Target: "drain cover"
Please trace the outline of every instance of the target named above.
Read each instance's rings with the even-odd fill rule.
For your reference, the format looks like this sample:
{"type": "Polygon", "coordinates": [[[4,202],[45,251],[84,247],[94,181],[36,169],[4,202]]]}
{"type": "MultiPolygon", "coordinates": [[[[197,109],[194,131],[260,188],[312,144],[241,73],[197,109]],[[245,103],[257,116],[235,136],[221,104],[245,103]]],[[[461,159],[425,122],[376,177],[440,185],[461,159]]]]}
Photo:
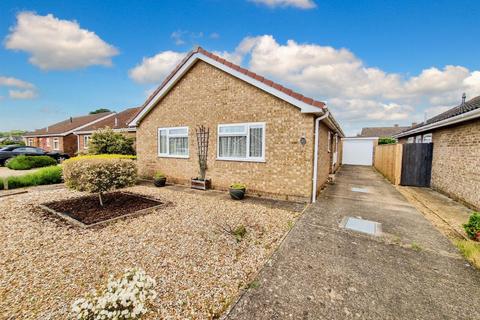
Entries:
{"type": "Polygon", "coordinates": [[[352,186],[351,191],[355,192],[368,193],[369,193],[368,189],[366,188],[353,187],[352,186]]]}
{"type": "Polygon", "coordinates": [[[377,222],[351,217],[346,217],[342,220],[341,227],[344,227],[343,228],[355,231],[372,235],[376,236],[380,234],[381,232],[381,224],[377,222]]]}

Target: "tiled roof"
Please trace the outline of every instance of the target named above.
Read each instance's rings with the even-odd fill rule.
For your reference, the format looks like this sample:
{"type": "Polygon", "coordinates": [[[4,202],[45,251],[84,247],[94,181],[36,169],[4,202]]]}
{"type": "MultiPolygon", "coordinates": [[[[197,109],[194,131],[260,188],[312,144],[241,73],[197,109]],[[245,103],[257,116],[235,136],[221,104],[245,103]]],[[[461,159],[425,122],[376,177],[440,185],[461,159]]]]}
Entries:
{"type": "Polygon", "coordinates": [[[59,135],[76,129],[85,125],[88,125],[89,123],[102,118],[108,115],[113,114],[113,112],[103,112],[105,113],[91,114],[85,116],[73,117],[44,128],[35,130],[36,131],[26,133],[24,136],[37,136],[58,134],[59,135]]]}
{"type": "Polygon", "coordinates": [[[424,126],[432,124],[469,112],[480,108],[480,96],[476,96],[478,97],[473,98],[468,101],[450,109],[419,124],[408,129],[403,131],[402,134],[411,131],[409,130],[419,129],[424,126]]]}
{"type": "Polygon", "coordinates": [[[392,137],[392,136],[410,128],[409,126],[407,127],[393,126],[395,127],[372,127],[362,128],[361,134],[357,136],[359,137],[392,137]]]}
{"type": "Polygon", "coordinates": [[[193,54],[200,53],[220,63],[254,79],[263,83],[268,86],[280,91],[287,95],[292,97],[314,107],[323,108],[325,107],[325,103],[320,101],[315,100],[312,98],[306,97],[301,94],[283,86],[271,80],[265,78],[257,74],[239,66],[224,59],[198,46],[197,48],[189,52],[186,56],[177,66],[165,79],[161,84],[148,98],[135,116],[139,114],[143,108],[147,106],[150,102],[157,94],[170,80],[176,73],[189,59],[193,54]]]}
{"type": "Polygon", "coordinates": [[[125,129],[129,128],[128,124],[139,111],[142,107],[132,107],[134,108],[129,108],[112,116],[100,121],[83,128],[78,131],[80,132],[93,131],[104,128],[108,127],[112,129],[125,129]]]}

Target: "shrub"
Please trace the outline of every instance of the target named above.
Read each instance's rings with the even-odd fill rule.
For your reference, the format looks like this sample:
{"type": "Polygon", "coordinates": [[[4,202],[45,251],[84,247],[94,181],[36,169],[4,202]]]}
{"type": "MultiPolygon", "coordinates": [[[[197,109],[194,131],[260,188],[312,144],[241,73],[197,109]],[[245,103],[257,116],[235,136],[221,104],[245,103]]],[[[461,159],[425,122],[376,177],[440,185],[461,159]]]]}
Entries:
{"type": "Polygon", "coordinates": [[[232,189],[236,189],[240,190],[242,189],[246,189],[246,185],[241,183],[234,183],[229,187],[232,189]]]}
{"type": "Polygon", "coordinates": [[[23,141],[17,141],[6,139],[7,140],[3,140],[0,144],[0,147],[10,145],[12,145],[25,146],[25,142],[23,141]]]}
{"type": "Polygon", "coordinates": [[[160,179],[165,178],[165,174],[162,172],[158,172],[154,174],[154,179],[160,179]]]}
{"type": "Polygon", "coordinates": [[[33,173],[22,176],[15,177],[11,177],[7,178],[8,184],[8,188],[11,189],[40,185],[44,185],[60,183],[62,182],[62,168],[59,166],[51,166],[40,169],[33,173]]]}
{"type": "Polygon", "coordinates": [[[4,183],[3,178],[0,178],[0,190],[3,190],[4,188],[4,183]]]}
{"type": "Polygon", "coordinates": [[[133,146],[134,142],[134,138],[129,138],[122,134],[114,132],[111,128],[107,128],[105,129],[101,129],[96,131],[92,134],[88,149],[90,154],[112,154],[133,155],[135,154],[135,150],[133,146]]]}
{"type": "Polygon", "coordinates": [[[120,279],[116,280],[110,276],[107,286],[103,290],[99,290],[92,293],[83,298],[76,300],[71,307],[76,319],[83,320],[106,319],[115,319],[119,320],[130,319],[138,319],[148,311],[147,306],[155,299],[156,295],[154,288],[156,284],[155,280],[151,277],[145,274],[143,270],[137,269],[132,270],[127,270],[120,279]]]}
{"type": "Polygon", "coordinates": [[[390,144],[396,144],[397,142],[397,140],[393,138],[389,137],[381,137],[380,139],[379,137],[378,143],[379,145],[390,144]]]}
{"type": "Polygon", "coordinates": [[[56,165],[57,163],[55,159],[49,156],[29,156],[22,155],[15,157],[9,161],[6,165],[9,168],[15,170],[26,170],[34,168],[44,167],[56,165]]]}
{"type": "Polygon", "coordinates": [[[477,237],[477,233],[479,233],[480,231],[480,213],[478,212],[473,212],[469,219],[468,223],[463,225],[464,228],[467,234],[470,239],[476,239],[477,237]]]}
{"type": "Polygon", "coordinates": [[[137,179],[137,169],[135,161],[130,159],[109,157],[78,157],[67,160],[63,163],[63,174],[66,185],[70,188],[80,191],[86,191],[92,193],[98,193],[99,197],[100,205],[103,206],[103,201],[102,196],[105,192],[134,185],[137,179]]]}
{"type": "Polygon", "coordinates": [[[72,162],[85,159],[126,159],[135,160],[138,158],[134,155],[130,155],[114,154],[100,154],[96,155],[79,155],[75,157],[69,159],[64,162],[72,162]]]}

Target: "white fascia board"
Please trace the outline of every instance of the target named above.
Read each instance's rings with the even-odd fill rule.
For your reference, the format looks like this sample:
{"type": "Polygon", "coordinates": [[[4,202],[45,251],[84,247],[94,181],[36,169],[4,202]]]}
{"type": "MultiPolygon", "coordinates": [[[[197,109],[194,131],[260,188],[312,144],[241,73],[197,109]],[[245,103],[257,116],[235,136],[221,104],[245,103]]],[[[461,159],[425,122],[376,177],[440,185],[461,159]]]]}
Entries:
{"type": "Polygon", "coordinates": [[[209,64],[214,66],[223,71],[258,88],[263,90],[299,108],[302,113],[324,113],[323,109],[318,107],[312,106],[290,96],[268,85],[223,64],[213,59],[212,59],[201,53],[194,53],[167,83],[152,99],[147,105],[129,124],[129,126],[136,126],[141,119],[156,105],[159,100],[165,96],[168,92],[176,83],[193,65],[197,60],[201,60],[209,64]]]}
{"type": "Polygon", "coordinates": [[[420,127],[409,131],[397,134],[392,137],[399,138],[412,135],[423,132],[450,125],[466,121],[475,119],[480,117],[480,109],[476,109],[441,121],[440,121],[420,127]]]}

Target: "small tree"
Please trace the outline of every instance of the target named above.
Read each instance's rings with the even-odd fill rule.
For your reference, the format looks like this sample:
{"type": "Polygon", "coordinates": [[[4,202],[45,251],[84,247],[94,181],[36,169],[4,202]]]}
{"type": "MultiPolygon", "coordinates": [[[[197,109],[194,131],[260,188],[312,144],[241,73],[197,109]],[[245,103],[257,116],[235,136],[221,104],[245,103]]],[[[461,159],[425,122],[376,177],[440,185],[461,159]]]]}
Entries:
{"type": "Polygon", "coordinates": [[[93,111],[92,111],[88,114],[96,114],[101,113],[110,112],[112,111],[106,108],[100,108],[98,109],[97,109],[93,111]]]}
{"type": "Polygon", "coordinates": [[[86,191],[92,193],[98,193],[100,206],[103,206],[103,194],[110,191],[134,185],[137,180],[137,168],[134,160],[121,158],[97,157],[85,156],[87,157],[78,157],[67,160],[63,163],[63,175],[65,183],[69,188],[81,191],[86,191]]]}
{"type": "Polygon", "coordinates": [[[96,131],[92,134],[88,149],[90,154],[114,154],[135,155],[134,143],[134,138],[129,138],[124,135],[120,133],[115,132],[109,128],[105,129],[101,129],[96,131]]]}

